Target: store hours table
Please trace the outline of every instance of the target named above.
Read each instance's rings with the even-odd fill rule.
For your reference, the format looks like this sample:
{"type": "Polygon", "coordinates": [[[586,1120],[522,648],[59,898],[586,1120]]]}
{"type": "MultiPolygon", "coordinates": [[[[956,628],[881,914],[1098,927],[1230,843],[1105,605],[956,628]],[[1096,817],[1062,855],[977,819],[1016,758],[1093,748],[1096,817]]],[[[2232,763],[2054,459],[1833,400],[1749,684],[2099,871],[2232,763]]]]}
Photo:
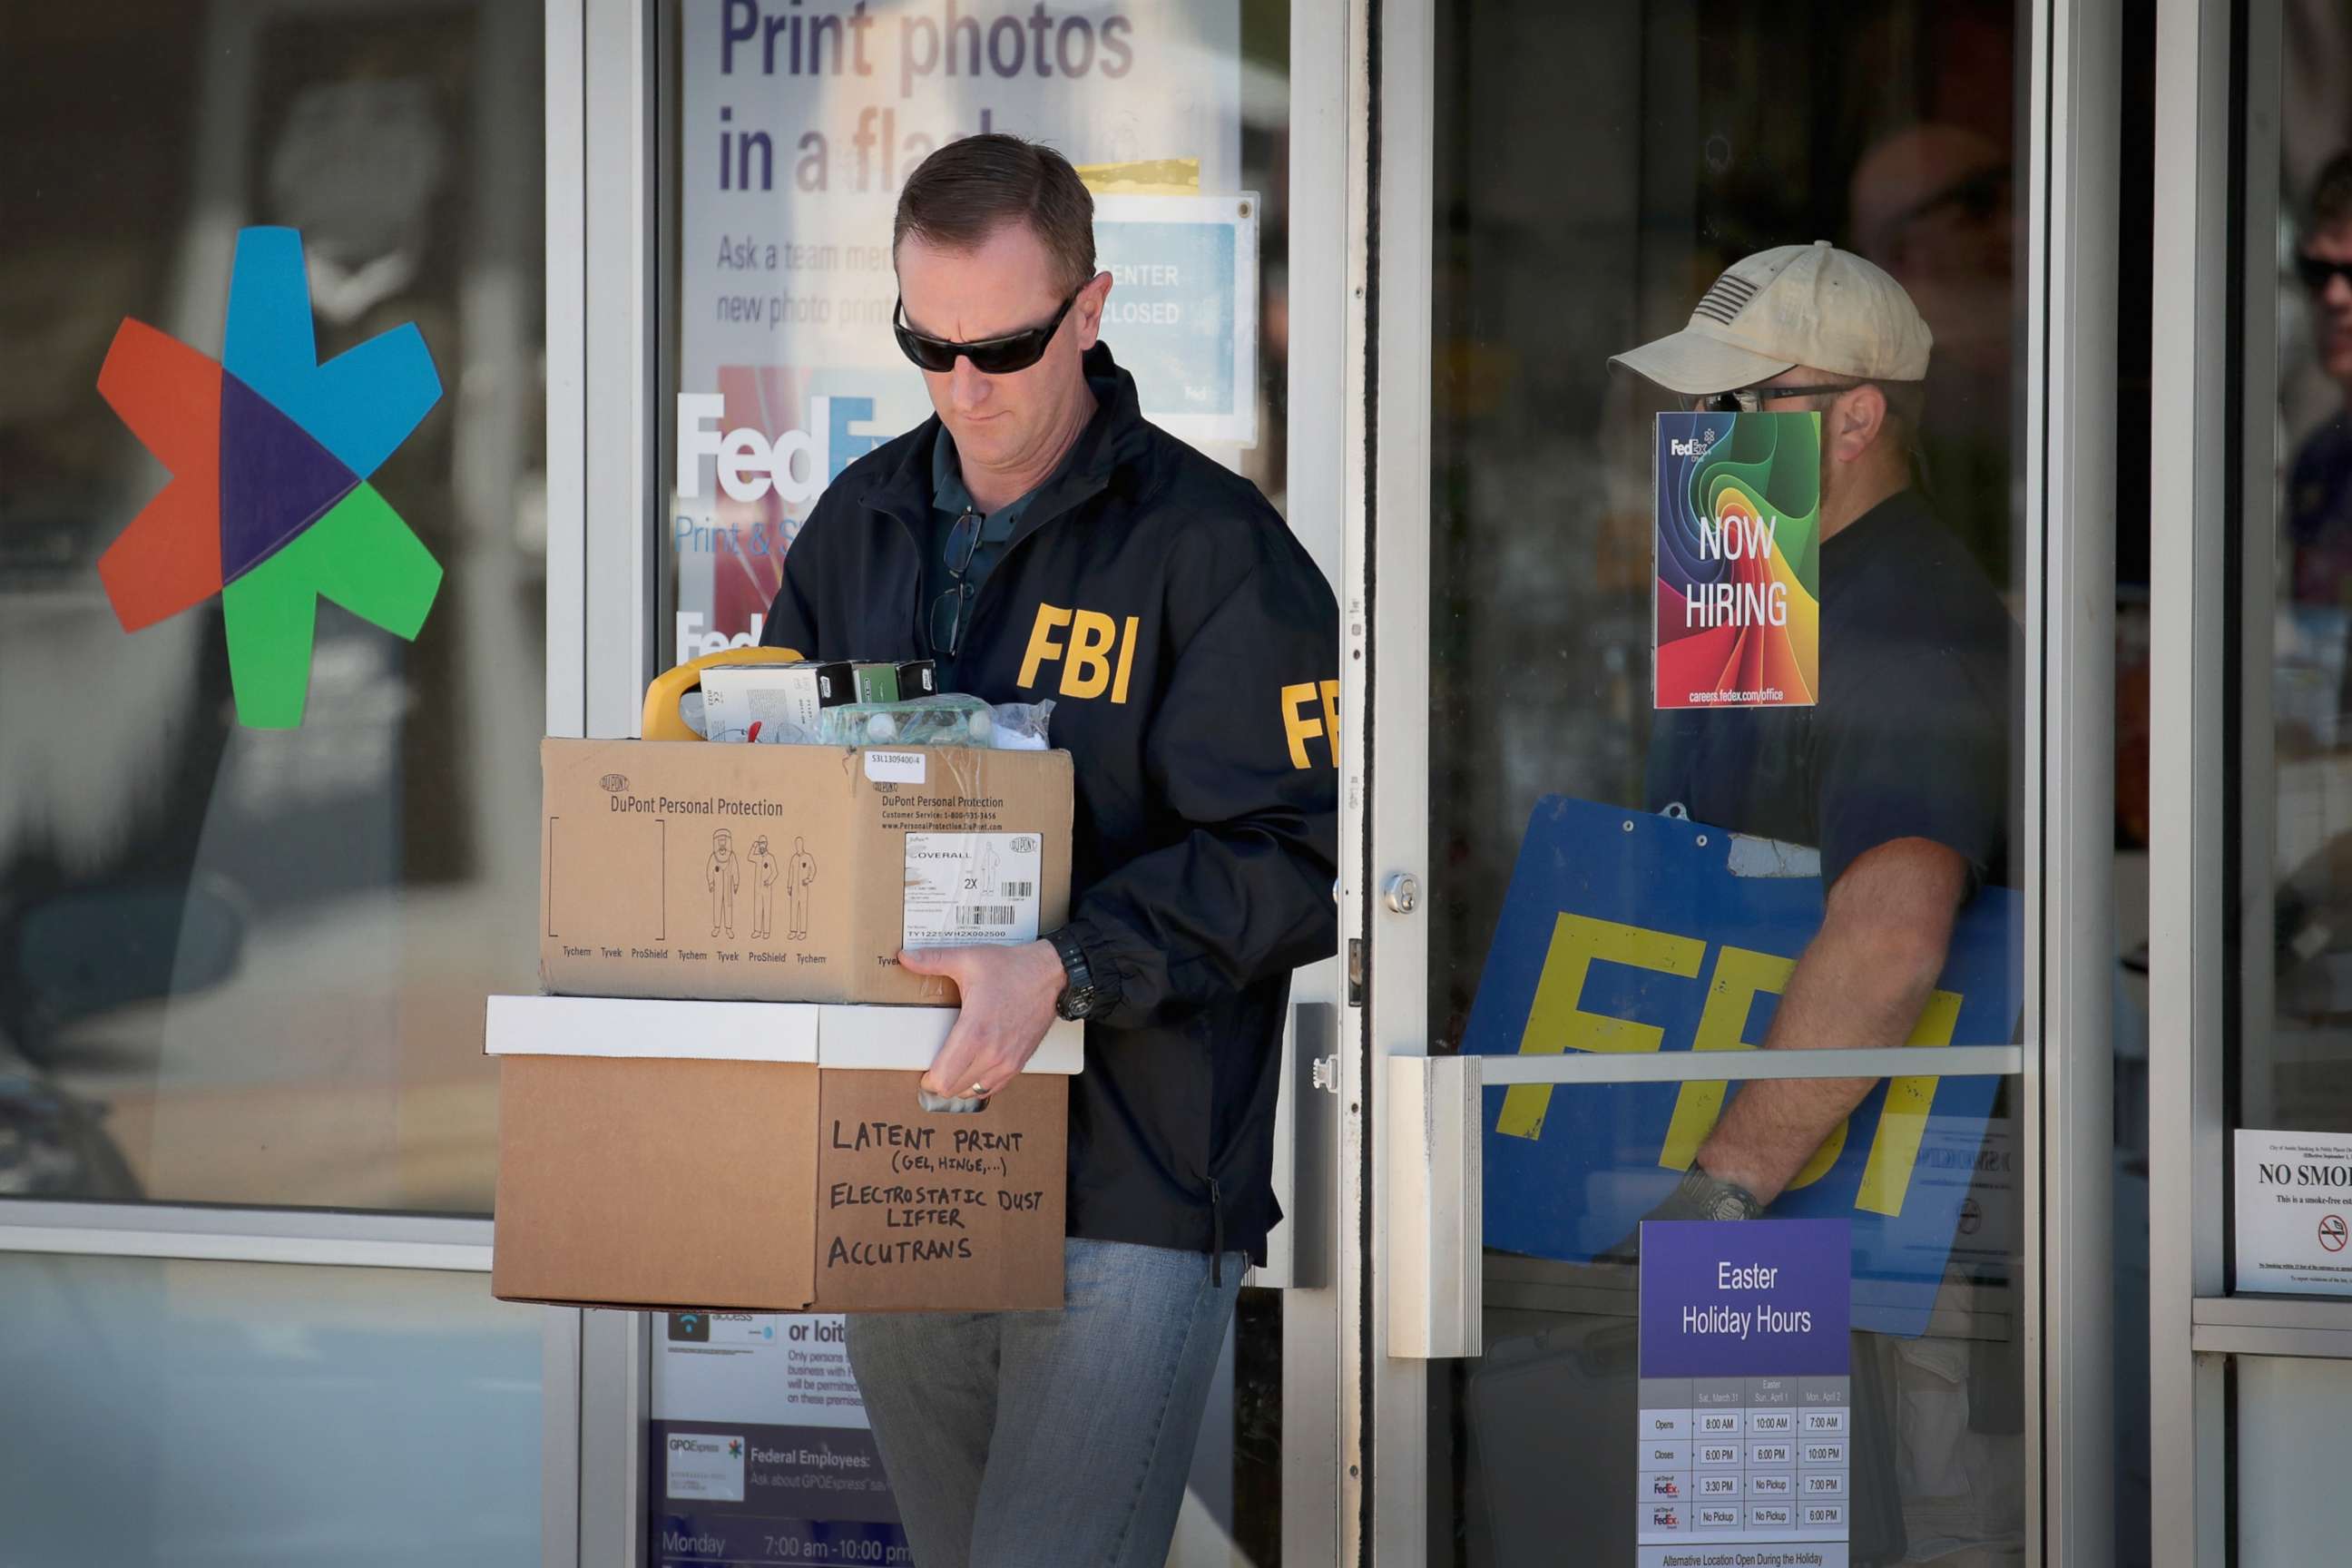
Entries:
{"type": "Polygon", "coordinates": [[[1644,1538],[1680,1536],[1696,1541],[1711,1534],[1735,1532],[1742,1539],[1775,1531],[1814,1537],[1845,1533],[1849,1483],[1849,1379],[1843,1376],[1755,1376],[1721,1378],[1643,1378],[1641,1383],[1640,1528],[1644,1538]]]}

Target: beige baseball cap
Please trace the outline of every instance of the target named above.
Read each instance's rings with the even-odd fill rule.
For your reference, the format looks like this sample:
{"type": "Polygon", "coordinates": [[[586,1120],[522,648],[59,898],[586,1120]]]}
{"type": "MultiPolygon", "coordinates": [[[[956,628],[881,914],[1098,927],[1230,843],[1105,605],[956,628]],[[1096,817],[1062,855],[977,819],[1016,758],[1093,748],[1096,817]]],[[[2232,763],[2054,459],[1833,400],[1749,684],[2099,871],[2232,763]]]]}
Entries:
{"type": "Polygon", "coordinates": [[[1700,299],[1684,330],[1612,358],[1611,364],[1620,364],[1676,394],[1706,395],[1748,386],[1800,365],[1864,380],[1911,382],[1925,379],[1933,337],[1903,286],[1876,265],[1822,240],[1812,245],[1777,247],[1747,257],[1728,268],[1700,299]]]}

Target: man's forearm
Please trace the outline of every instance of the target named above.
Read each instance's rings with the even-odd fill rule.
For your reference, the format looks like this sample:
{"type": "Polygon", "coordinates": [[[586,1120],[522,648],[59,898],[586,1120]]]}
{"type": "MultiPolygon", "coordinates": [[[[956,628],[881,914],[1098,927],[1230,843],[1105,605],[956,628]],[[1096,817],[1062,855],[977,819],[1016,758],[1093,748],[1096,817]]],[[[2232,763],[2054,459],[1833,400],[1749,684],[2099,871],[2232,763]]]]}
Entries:
{"type": "MultiPolygon", "coordinates": [[[[1835,891],[1821,931],[1798,962],[1764,1042],[1766,1049],[1875,1047],[1907,1042],[1939,973],[1965,871],[1949,851],[1926,846],[1955,864],[1904,853],[1904,846],[1890,846],[1858,862],[1835,891]]],[[[1761,1203],[1770,1204],[1878,1080],[1866,1078],[1758,1080],[1742,1085],[1698,1154],[1696,1163],[1712,1176],[1744,1186],[1761,1203]]]]}
{"type": "MultiPolygon", "coordinates": [[[[1759,1080],[1742,1084],[1697,1157],[1707,1173],[1745,1187],[1762,1204],[1773,1201],[1836,1126],[1861,1102],[1877,1080],[1866,1078],[1759,1080]]],[[[1767,1049],[1854,1047],[1899,1044],[1908,1037],[1933,984],[1873,972],[1864,942],[1840,940],[1826,930],[1800,960],[1764,1044],[1767,1049]]]]}

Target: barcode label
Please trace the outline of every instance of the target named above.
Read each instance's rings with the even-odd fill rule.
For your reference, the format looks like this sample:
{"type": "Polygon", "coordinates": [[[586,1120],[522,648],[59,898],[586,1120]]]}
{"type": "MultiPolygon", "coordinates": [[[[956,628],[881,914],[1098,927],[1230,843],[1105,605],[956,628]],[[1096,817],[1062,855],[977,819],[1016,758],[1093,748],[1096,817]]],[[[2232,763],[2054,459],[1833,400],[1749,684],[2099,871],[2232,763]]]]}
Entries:
{"type": "Polygon", "coordinates": [[[903,945],[910,949],[961,944],[1025,942],[1039,935],[1043,837],[1036,833],[908,833],[906,837],[903,945]]]}

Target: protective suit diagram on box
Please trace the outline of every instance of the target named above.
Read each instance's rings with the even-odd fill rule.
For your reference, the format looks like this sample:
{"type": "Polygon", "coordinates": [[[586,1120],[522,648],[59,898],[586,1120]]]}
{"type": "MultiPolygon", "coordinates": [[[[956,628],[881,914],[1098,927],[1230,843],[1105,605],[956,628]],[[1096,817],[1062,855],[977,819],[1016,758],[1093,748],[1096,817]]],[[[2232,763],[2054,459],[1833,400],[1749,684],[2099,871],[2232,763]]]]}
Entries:
{"type": "Polygon", "coordinates": [[[796,837],[787,880],[788,939],[797,941],[805,940],[808,934],[810,889],[817,875],[816,861],[807,851],[804,839],[796,837]]]}
{"type": "Polygon", "coordinates": [[[706,866],[706,884],[711,895],[712,936],[733,938],[734,900],[741,878],[742,863],[733,850],[731,830],[721,827],[712,834],[712,850],[706,866]]]}
{"type": "Polygon", "coordinates": [[[767,837],[762,835],[755,838],[751,852],[746,858],[753,881],[753,921],[751,936],[755,939],[768,939],[772,933],[773,887],[779,874],[779,867],[769,848],[767,837]]]}

